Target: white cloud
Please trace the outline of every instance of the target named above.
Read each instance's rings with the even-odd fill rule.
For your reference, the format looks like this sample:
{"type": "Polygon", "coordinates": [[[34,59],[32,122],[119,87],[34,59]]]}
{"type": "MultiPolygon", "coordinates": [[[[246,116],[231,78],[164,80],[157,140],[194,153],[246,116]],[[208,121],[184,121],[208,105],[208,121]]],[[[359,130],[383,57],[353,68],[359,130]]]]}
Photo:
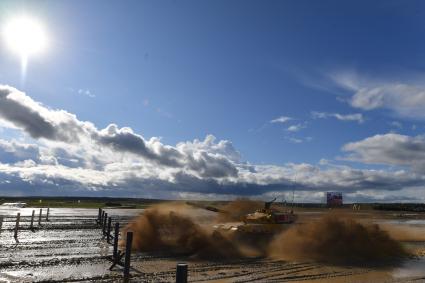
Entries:
{"type": "Polygon", "coordinates": [[[400,122],[397,121],[393,121],[389,123],[389,125],[396,128],[401,129],[403,128],[403,124],[400,122]]]}
{"type": "Polygon", "coordinates": [[[304,128],[306,128],[305,122],[304,124],[300,123],[298,124],[292,125],[287,128],[286,130],[290,132],[295,132],[299,131],[304,128]]]}
{"type": "Polygon", "coordinates": [[[91,123],[78,120],[76,116],[63,110],[52,110],[33,100],[25,94],[11,87],[5,86],[0,86],[0,117],[29,134],[32,138],[82,146],[89,144],[104,147],[123,153],[137,155],[160,165],[185,168],[203,176],[220,177],[238,174],[235,166],[228,160],[217,154],[201,150],[195,152],[181,151],[177,148],[162,144],[158,138],[147,140],[142,136],[135,133],[128,127],[119,128],[116,124],[109,124],[105,129],[99,130],[91,123]]]}
{"type": "Polygon", "coordinates": [[[376,164],[380,164],[400,166],[410,166],[413,170],[425,173],[425,136],[417,136],[413,137],[409,136],[392,133],[382,135],[376,135],[357,142],[347,143],[343,148],[344,151],[349,152],[348,159],[365,163],[376,164]]]}
{"type": "Polygon", "coordinates": [[[314,119],[319,119],[334,118],[343,121],[355,121],[359,123],[363,123],[364,121],[363,115],[361,113],[349,114],[330,113],[324,112],[318,112],[314,111],[310,113],[314,119]]]}
{"type": "Polygon", "coordinates": [[[9,163],[13,163],[22,161],[27,160],[31,160],[39,162],[41,161],[41,154],[37,145],[21,143],[15,140],[8,141],[6,140],[0,139],[0,156],[1,160],[6,161],[9,163]]]}
{"type": "Polygon", "coordinates": [[[293,120],[293,118],[286,116],[281,116],[279,117],[274,119],[269,122],[272,123],[286,123],[292,120],[293,120]]]}
{"type": "Polygon", "coordinates": [[[298,144],[306,142],[308,142],[312,141],[312,137],[299,138],[289,137],[290,138],[286,138],[289,142],[293,143],[298,144]]]}
{"type": "Polygon", "coordinates": [[[381,108],[388,109],[403,117],[418,118],[425,119],[425,85],[421,83],[399,82],[392,80],[375,80],[359,76],[353,73],[344,73],[340,73],[331,75],[332,80],[340,86],[352,92],[353,94],[349,102],[353,107],[365,110],[371,110],[381,108]]]}
{"type": "MultiPolygon", "coordinates": [[[[308,164],[287,164],[283,166],[261,165],[254,165],[254,170],[247,170],[243,166],[239,167],[239,176],[235,178],[228,178],[220,181],[213,178],[199,178],[179,170],[168,168],[162,168],[149,163],[118,163],[111,163],[101,170],[82,168],[72,168],[61,165],[45,165],[30,160],[14,164],[0,164],[0,176],[2,180],[18,185],[20,190],[27,191],[31,188],[36,188],[41,194],[51,189],[57,193],[71,193],[77,190],[83,194],[92,191],[101,191],[105,194],[139,196],[148,194],[154,197],[170,197],[182,192],[204,195],[212,194],[221,195],[221,197],[234,195],[259,196],[274,192],[287,192],[296,189],[297,194],[321,192],[328,190],[340,190],[346,193],[353,193],[368,190],[375,190],[377,196],[380,190],[392,191],[423,184],[423,179],[414,174],[402,170],[391,172],[380,170],[360,170],[347,167],[335,168],[323,168],[308,164]]],[[[2,191],[4,186],[0,184],[2,191]]]]}
{"type": "Polygon", "coordinates": [[[301,143],[304,141],[302,139],[294,138],[288,138],[289,141],[293,143],[301,143]]]}
{"type": "Polygon", "coordinates": [[[96,97],[90,90],[86,89],[80,89],[76,92],[78,92],[78,94],[84,95],[89,97],[92,98],[96,97]]]}
{"type": "MultiPolygon", "coordinates": [[[[356,169],[345,166],[332,166],[324,162],[317,165],[308,164],[258,165],[245,162],[229,140],[218,140],[210,134],[203,140],[181,142],[174,146],[163,144],[158,137],[145,138],[128,127],[122,127],[112,124],[103,129],[98,129],[90,122],[78,120],[76,116],[63,110],[54,110],[34,101],[27,95],[12,88],[2,86],[0,90],[0,118],[34,138],[34,143],[0,140],[0,189],[3,194],[63,195],[94,195],[102,190],[102,195],[117,196],[136,196],[166,198],[175,198],[192,195],[215,196],[219,198],[238,195],[267,197],[271,194],[280,194],[297,189],[297,200],[309,199],[325,190],[341,190],[348,194],[359,195],[363,192],[375,191],[375,196],[383,192],[394,192],[404,188],[414,189],[419,193],[425,184],[421,169],[423,165],[425,142],[421,136],[411,137],[389,134],[384,137],[372,137],[363,141],[346,145],[343,149],[349,153],[348,158],[367,163],[380,163],[392,165],[406,165],[408,169],[386,170],[378,170],[356,169]]],[[[371,197],[370,193],[364,193],[364,197],[371,197]]]]}

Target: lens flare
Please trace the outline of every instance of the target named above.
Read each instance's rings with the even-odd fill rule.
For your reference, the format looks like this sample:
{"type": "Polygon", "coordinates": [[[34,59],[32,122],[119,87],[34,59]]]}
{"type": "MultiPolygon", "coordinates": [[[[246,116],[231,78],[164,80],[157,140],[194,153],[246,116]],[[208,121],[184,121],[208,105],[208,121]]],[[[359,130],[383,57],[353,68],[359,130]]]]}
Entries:
{"type": "Polygon", "coordinates": [[[20,16],[9,21],[5,26],[3,31],[4,39],[10,50],[20,56],[22,69],[22,75],[25,76],[28,60],[30,56],[41,52],[45,50],[47,46],[47,36],[41,23],[36,20],[26,16],[20,16]]]}
{"type": "Polygon", "coordinates": [[[33,19],[26,17],[20,17],[12,20],[6,25],[4,33],[6,41],[10,49],[15,52],[22,56],[26,56],[27,57],[32,54],[38,53],[44,50],[46,46],[47,42],[46,35],[43,28],[40,23],[33,19]]]}

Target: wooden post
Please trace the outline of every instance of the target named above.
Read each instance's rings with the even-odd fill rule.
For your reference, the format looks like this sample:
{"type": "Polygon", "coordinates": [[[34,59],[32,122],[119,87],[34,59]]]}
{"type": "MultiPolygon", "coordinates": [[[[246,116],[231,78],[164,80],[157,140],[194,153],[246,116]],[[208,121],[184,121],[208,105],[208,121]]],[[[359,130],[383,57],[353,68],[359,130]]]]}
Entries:
{"type": "Polygon", "coordinates": [[[102,233],[103,231],[103,225],[104,221],[105,211],[102,210],[101,218],[100,219],[100,223],[98,224],[100,224],[102,228],[102,233]]]}
{"type": "Polygon", "coordinates": [[[38,225],[40,226],[41,225],[42,213],[42,209],[40,209],[39,214],[38,225]]]}
{"type": "Polygon", "coordinates": [[[17,215],[15,227],[14,233],[14,237],[17,241],[18,235],[19,226],[20,218],[20,213],[17,213],[17,215]]]}
{"type": "Polygon", "coordinates": [[[131,252],[133,236],[133,232],[129,231],[131,232],[127,232],[126,237],[126,249],[125,253],[124,270],[124,282],[128,282],[130,275],[130,266],[131,252]]]}
{"type": "Polygon", "coordinates": [[[101,222],[102,210],[100,207],[98,210],[98,214],[97,223],[100,224],[101,222]]]}
{"type": "Polygon", "coordinates": [[[33,224],[34,220],[35,210],[32,210],[32,213],[30,225],[30,229],[33,230],[33,224]]]}
{"type": "Polygon", "coordinates": [[[107,243],[110,243],[111,231],[112,218],[110,217],[108,218],[107,233],[107,243]]]}
{"type": "Polygon", "coordinates": [[[3,223],[3,218],[4,217],[0,216],[0,234],[1,232],[1,231],[3,223]]]}
{"type": "Polygon", "coordinates": [[[118,250],[119,232],[119,222],[115,223],[114,237],[113,248],[113,262],[116,263],[117,263],[118,259],[118,250]]]}
{"type": "Polygon", "coordinates": [[[106,235],[106,230],[107,222],[108,214],[106,213],[104,214],[103,225],[102,229],[103,235],[106,235]]]}
{"type": "Polygon", "coordinates": [[[49,220],[49,208],[47,208],[46,219],[47,223],[49,220]]]}
{"type": "Polygon", "coordinates": [[[187,283],[188,275],[188,265],[185,263],[179,263],[177,264],[176,273],[176,283],[187,283]]]}

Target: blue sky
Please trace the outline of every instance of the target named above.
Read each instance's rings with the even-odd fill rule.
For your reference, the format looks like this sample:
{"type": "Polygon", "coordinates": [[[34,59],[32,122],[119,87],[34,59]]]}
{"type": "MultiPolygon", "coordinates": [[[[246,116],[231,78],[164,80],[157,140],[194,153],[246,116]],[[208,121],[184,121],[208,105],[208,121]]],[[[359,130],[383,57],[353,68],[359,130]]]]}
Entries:
{"type": "MultiPolygon", "coordinates": [[[[215,143],[226,140],[239,155],[238,161],[228,156],[229,148],[219,153],[211,149],[202,149],[206,157],[227,158],[235,166],[238,177],[204,176],[186,164],[179,174],[187,174],[196,185],[209,184],[208,190],[181,191],[183,182],[174,175],[160,180],[166,184],[152,185],[156,179],[149,179],[150,186],[120,177],[117,186],[128,188],[114,191],[111,180],[90,185],[92,190],[83,190],[87,183],[62,176],[60,182],[43,175],[43,182],[34,184],[17,168],[26,160],[35,160],[34,170],[41,170],[46,152],[58,147],[67,152],[68,159],[76,152],[63,145],[64,140],[35,134],[28,127],[1,112],[0,117],[10,124],[3,124],[0,138],[7,144],[13,141],[38,146],[44,152],[40,162],[33,159],[10,160],[10,149],[0,153],[0,161],[8,167],[1,172],[13,177],[10,182],[23,182],[28,185],[30,192],[22,189],[19,194],[56,194],[56,190],[43,187],[43,183],[71,182],[67,190],[58,194],[136,195],[138,196],[164,197],[172,191],[172,198],[229,198],[241,193],[238,186],[256,187],[245,194],[263,198],[298,187],[301,200],[310,190],[317,194],[307,201],[321,201],[319,192],[328,189],[346,190],[350,200],[423,200],[421,160],[425,115],[425,85],[424,84],[425,4],[422,1],[2,1],[0,5],[0,25],[21,14],[38,19],[45,28],[50,40],[45,53],[29,58],[28,69],[24,81],[21,74],[20,59],[3,46],[0,48],[0,85],[9,85],[49,110],[75,114],[77,122],[91,122],[96,129],[90,129],[92,139],[111,124],[129,128],[146,143],[152,137],[161,137],[160,144],[177,148],[178,143],[205,139],[209,134],[216,137],[215,143]],[[361,174],[377,174],[366,185],[323,181],[323,174],[340,174],[346,167],[361,174]],[[243,175],[242,164],[249,164],[258,175],[267,165],[286,172],[276,177],[243,175]],[[321,171],[316,175],[308,170],[312,180],[302,183],[299,176],[307,173],[296,166],[311,166],[321,171]],[[404,174],[397,188],[387,185],[404,174]],[[382,174],[391,179],[373,186],[382,174]],[[163,194],[160,187],[170,186],[163,194]]],[[[96,168],[94,179],[105,173],[105,166],[117,163],[117,160],[104,160],[104,164],[65,166],[68,169],[96,168]]],[[[142,156],[139,161],[135,156],[116,157],[122,162],[146,164],[153,155],[142,156]]],[[[65,160],[66,158],[50,151],[50,157],[65,160]]],[[[105,142],[95,146],[104,154],[105,142]]],[[[4,90],[4,99],[15,90],[4,90]]],[[[200,152],[191,152],[197,162],[200,152]]],[[[120,148],[114,140],[112,152],[120,148]]],[[[61,125],[58,120],[51,121],[55,126],[61,125]]],[[[55,163],[59,172],[63,163],[55,163]]],[[[123,132],[113,132],[114,138],[123,132]]],[[[42,117],[49,119],[39,108],[42,117]]]]}

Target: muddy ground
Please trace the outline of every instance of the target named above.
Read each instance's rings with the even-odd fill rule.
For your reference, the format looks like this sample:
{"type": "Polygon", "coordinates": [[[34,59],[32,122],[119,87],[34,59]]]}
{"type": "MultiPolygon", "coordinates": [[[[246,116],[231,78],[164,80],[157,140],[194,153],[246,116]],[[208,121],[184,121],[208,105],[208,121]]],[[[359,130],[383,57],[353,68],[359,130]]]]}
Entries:
{"type": "MultiPolygon", "coordinates": [[[[36,228],[32,232],[29,228],[29,220],[32,208],[14,209],[0,207],[0,213],[5,219],[0,235],[0,282],[120,282],[122,278],[122,271],[119,267],[109,271],[112,248],[103,238],[100,228],[96,225],[97,209],[75,209],[55,208],[50,210],[50,221],[46,223],[44,215],[41,226],[37,226],[39,209],[36,209],[36,228]],[[15,214],[21,211],[22,221],[17,243],[13,237],[13,228],[15,224],[15,214]]],[[[212,261],[172,256],[162,253],[133,253],[132,258],[132,282],[174,282],[176,262],[187,262],[189,266],[189,282],[196,282],[399,282],[425,282],[425,242],[422,238],[425,234],[425,215],[417,213],[406,214],[389,212],[361,211],[356,216],[384,225],[390,225],[397,228],[398,236],[408,248],[414,251],[414,255],[392,266],[337,266],[309,261],[295,262],[288,262],[266,258],[254,258],[235,260],[212,261]],[[404,231],[411,236],[403,238],[404,231]],[[412,238],[412,231],[416,235],[412,238]]],[[[113,217],[113,222],[118,221],[123,225],[143,210],[132,209],[108,209],[108,214],[113,217]]],[[[324,212],[312,210],[298,211],[301,216],[300,221],[319,217],[324,212]]]]}

